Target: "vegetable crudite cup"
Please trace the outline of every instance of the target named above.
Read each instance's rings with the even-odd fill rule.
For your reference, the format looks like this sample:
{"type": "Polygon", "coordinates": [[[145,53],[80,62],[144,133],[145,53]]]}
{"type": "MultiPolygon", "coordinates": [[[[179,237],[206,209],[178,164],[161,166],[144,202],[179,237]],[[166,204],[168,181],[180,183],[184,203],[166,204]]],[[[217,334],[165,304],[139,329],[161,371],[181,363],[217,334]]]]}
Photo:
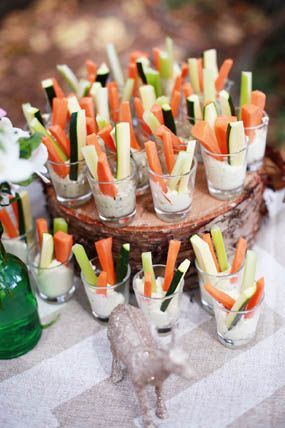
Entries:
{"type": "Polygon", "coordinates": [[[175,270],[176,261],[180,246],[180,241],[172,240],[169,245],[167,260],[166,265],[160,264],[152,264],[152,256],[151,252],[142,253],[142,261],[143,269],[136,274],[133,279],[133,285],[138,305],[142,310],[150,323],[155,326],[159,333],[164,333],[169,332],[176,324],[180,316],[184,282],[184,277],[190,265],[190,261],[186,258],[175,270]]]}
{"type": "Polygon", "coordinates": [[[110,314],[117,305],[121,304],[128,303],[129,299],[129,286],[131,270],[129,263],[129,259],[130,245],[127,243],[122,245],[119,256],[115,267],[112,252],[112,237],[96,241],[95,245],[98,257],[89,260],[87,255],[83,246],[79,244],[73,245],[73,252],[81,269],[81,277],[91,308],[93,316],[100,321],[108,321],[110,314]]]}
{"type": "MultiPolygon", "coordinates": [[[[117,155],[115,156],[109,153],[108,159],[106,153],[97,145],[89,144],[82,150],[89,169],[88,178],[95,202],[100,220],[110,227],[120,227],[125,226],[131,222],[134,218],[136,213],[136,169],[135,164],[130,155],[130,127],[128,122],[120,122],[115,125],[114,132],[114,137],[116,140],[116,149],[117,155]]],[[[96,143],[96,134],[87,137],[93,138],[96,143]]]]}
{"type": "Polygon", "coordinates": [[[179,151],[176,156],[170,137],[168,141],[164,146],[165,160],[166,167],[164,172],[161,165],[155,142],[149,140],[145,145],[148,162],[148,170],[154,208],[156,214],[162,221],[172,223],[179,222],[185,219],[189,213],[191,209],[193,197],[197,166],[197,162],[194,157],[195,141],[189,141],[186,150],[179,151]]]}
{"type": "Polygon", "coordinates": [[[35,283],[36,289],[40,297],[44,300],[51,303],[63,303],[70,299],[75,292],[73,263],[72,258],[72,244],[73,242],[72,235],[59,230],[53,235],[44,231],[48,228],[37,222],[38,239],[39,243],[30,249],[29,256],[29,266],[35,283]]]}
{"type": "Polygon", "coordinates": [[[222,291],[227,292],[231,297],[235,298],[239,293],[241,276],[243,271],[245,257],[247,246],[247,241],[242,238],[239,239],[236,248],[225,246],[221,230],[218,226],[213,226],[210,233],[204,233],[201,237],[197,235],[193,235],[190,239],[196,258],[195,261],[195,266],[198,273],[201,301],[202,307],[208,312],[213,314],[213,297],[205,290],[205,286],[210,283],[214,287],[219,287],[216,292],[222,291]]]}
{"type": "Polygon", "coordinates": [[[0,220],[2,223],[4,229],[4,233],[2,237],[2,242],[7,252],[18,257],[26,264],[28,260],[28,251],[35,243],[35,235],[33,227],[33,220],[31,214],[30,198],[27,191],[23,191],[10,198],[15,200],[7,207],[2,207],[0,211],[0,220]]]}

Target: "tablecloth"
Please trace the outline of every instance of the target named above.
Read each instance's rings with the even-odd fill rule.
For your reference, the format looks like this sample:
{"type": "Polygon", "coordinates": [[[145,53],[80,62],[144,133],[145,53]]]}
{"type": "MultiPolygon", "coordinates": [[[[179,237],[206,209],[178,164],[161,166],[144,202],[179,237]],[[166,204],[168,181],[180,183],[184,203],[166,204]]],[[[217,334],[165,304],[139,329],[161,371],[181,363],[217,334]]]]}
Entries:
{"type": "MultiPolygon", "coordinates": [[[[193,369],[193,379],[188,381],[173,375],[165,382],[165,394],[170,417],[164,421],[156,419],[156,425],[167,428],[183,428],[194,427],[208,428],[285,427],[285,421],[285,265],[285,209],[280,202],[284,195],[268,191],[266,197],[270,204],[270,217],[265,219],[254,246],[258,256],[258,276],[266,276],[266,298],[256,338],[254,342],[242,349],[234,350],[226,349],[216,339],[215,321],[200,306],[196,295],[193,300],[188,292],[184,294],[182,315],[176,340],[177,344],[189,353],[189,363],[193,369]]],[[[141,427],[140,412],[129,376],[115,386],[109,381],[111,358],[105,327],[92,318],[83,289],[79,284],[75,297],[63,306],[55,306],[39,301],[39,311],[43,322],[51,320],[60,312],[60,318],[53,326],[43,331],[42,337],[35,349],[20,358],[8,361],[0,361],[0,428],[53,428],[57,427],[108,428],[141,427]]],[[[31,191],[33,212],[36,216],[45,214],[44,200],[38,185],[34,183],[31,191]]],[[[149,390],[150,403],[154,404],[153,392],[149,390]]]]}

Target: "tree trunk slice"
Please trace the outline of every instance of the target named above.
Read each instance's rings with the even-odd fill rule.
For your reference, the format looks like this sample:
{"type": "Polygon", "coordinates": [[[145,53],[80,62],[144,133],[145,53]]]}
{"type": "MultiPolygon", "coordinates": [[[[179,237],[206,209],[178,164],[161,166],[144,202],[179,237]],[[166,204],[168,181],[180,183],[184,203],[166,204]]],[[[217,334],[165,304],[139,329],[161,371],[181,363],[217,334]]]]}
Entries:
{"type": "Polygon", "coordinates": [[[109,236],[113,236],[113,252],[115,260],[118,255],[121,245],[127,242],[131,243],[131,266],[134,273],[141,267],[141,253],[145,251],[152,251],[153,263],[165,263],[166,259],[169,239],[175,239],[181,240],[181,249],[179,255],[179,262],[186,258],[194,259],[194,255],[188,238],[195,233],[203,233],[209,230],[215,224],[220,226],[227,244],[235,246],[240,236],[244,236],[252,244],[259,228],[264,207],[263,198],[264,185],[260,176],[256,173],[248,174],[243,194],[231,201],[219,201],[209,195],[203,166],[199,165],[197,173],[195,189],[191,211],[187,219],[178,224],[165,223],[158,219],[154,213],[152,199],[150,192],[137,198],[137,211],[135,219],[130,226],[115,229],[106,227],[99,222],[94,201],[89,202],[83,206],[76,209],[69,209],[58,203],[52,186],[46,186],[46,192],[48,209],[52,217],[64,217],[69,224],[69,230],[73,235],[75,241],[84,245],[89,255],[94,257],[95,253],[94,241],[109,236]]]}

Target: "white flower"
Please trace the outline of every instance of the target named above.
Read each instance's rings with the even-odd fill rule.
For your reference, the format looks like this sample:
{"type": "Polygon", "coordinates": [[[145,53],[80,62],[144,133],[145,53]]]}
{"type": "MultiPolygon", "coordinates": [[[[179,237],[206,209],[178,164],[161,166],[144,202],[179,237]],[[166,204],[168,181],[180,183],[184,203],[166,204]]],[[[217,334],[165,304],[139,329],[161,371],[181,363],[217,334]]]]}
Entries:
{"type": "Polygon", "coordinates": [[[19,138],[29,138],[29,133],[18,128],[14,128],[10,120],[6,117],[0,117],[0,183],[6,181],[15,183],[29,179],[33,173],[38,173],[36,172],[45,173],[46,171],[45,165],[48,156],[46,148],[42,143],[32,152],[30,159],[20,159],[20,151],[19,138]]]}

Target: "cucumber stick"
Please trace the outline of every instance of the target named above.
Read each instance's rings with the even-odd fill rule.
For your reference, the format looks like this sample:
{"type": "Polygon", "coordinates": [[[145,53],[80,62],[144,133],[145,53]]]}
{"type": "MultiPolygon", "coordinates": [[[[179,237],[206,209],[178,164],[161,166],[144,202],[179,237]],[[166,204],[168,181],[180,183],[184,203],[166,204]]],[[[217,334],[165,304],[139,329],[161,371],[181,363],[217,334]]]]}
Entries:
{"type": "Polygon", "coordinates": [[[46,96],[50,106],[52,109],[52,106],[53,98],[56,97],[56,93],[54,89],[54,84],[52,79],[46,79],[41,82],[41,85],[44,90],[45,90],[46,96]]]}
{"type": "Polygon", "coordinates": [[[214,225],[211,229],[211,235],[216,252],[221,271],[223,272],[227,270],[229,268],[229,264],[227,258],[224,242],[221,230],[219,226],[214,225]]]}
{"type": "Polygon", "coordinates": [[[66,161],[67,159],[67,157],[60,147],[57,142],[49,133],[46,129],[39,121],[36,117],[31,121],[30,126],[31,130],[34,132],[36,132],[48,138],[53,145],[55,150],[60,158],[63,160],[61,161],[66,161]]]}
{"type": "Polygon", "coordinates": [[[82,109],[81,108],[80,105],[76,96],[75,95],[67,98],[68,106],[68,110],[70,115],[75,112],[77,112],[82,109]]]}
{"type": "Polygon", "coordinates": [[[128,272],[129,257],[130,251],[130,243],[126,243],[121,246],[121,247],[116,267],[116,279],[117,283],[123,281],[126,276],[128,272]]]}
{"type": "Polygon", "coordinates": [[[39,109],[35,107],[31,106],[31,104],[29,103],[24,103],[26,104],[22,104],[22,110],[26,120],[29,127],[30,129],[30,124],[33,119],[36,118],[37,118],[40,123],[44,126],[44,122],[39,109]]]}
{"type": "Polygon", "coordinates": [[[97,172],[98,156],[95,147],[91,145],[87,145],[83,147],[82,146],[81,150],[86,163],[89,170],[92,176],[97,180],[98,176],[97,177],[97,172]]]}
{"type": "Polygon", "coordinates": [[[227,91],[223,90],[219,92],[219,98],[220,102],[222,115],[227,116],[235,116],[235,110],[232,99],[230,95],[227,91]]]}
{"type": "Polygon", "coordinates": [[[53,219],[53,233],[54,235],[57,231],[61,231],[65,233],[68,233],[68,225],[64,218],[58,217],[53,219]]]}
{"type": "Polygon", "coordinates": [[[143,84],[147,84],[147,79],[146,77],[145,70],[148,66],[149,68],[149,60],[145,57],[141,57],[136,60],[136,64],[137,70],[139,76],[142,81],[143,84]]]}
{"type": "MultiPolygon", "coordinates": [[[[242,71],[241,75],[241,79],[240,98],[240,108],[245,104],[246,104],[250,103],[251,99],[252,85],[252,73],[250,72],[242,71]]],[[[241,114],[241,110],[240,109],[240,114],[241,114]]]]}
{"type": "Polygon", "coordinates": [[[121,122],[116,124],[115,131],[116,146],[117,154],[117,174],[116,176],[117,180],[123,179],[131,175],[130,154],[130,126],[128,122],[121,122]]]}
{"type": "Polygon", "coordinates": [[[71,114],[70,123],[70,169],[69,176],[71,180],[76,181],[78,176],[78,166],[77,162],[83,159],[83,155],[81,150],[84,145],[85,147],[86,141],[86,118],[84,110],[80,110],[71,114]]]}
{"type": "MultiPolygon", "coordinates": [[[[188,158],[187,159],[184,163],[184,167],[182,172],[183,174],[187,174],[191,169],[192,164],[196,145],[196,140],[190,140],[187,145],[186,153],[188,154],[188,158]]],[[[178,191],[181,192],[188,192],[189,175],[188,175],[181,178],[178,187],[178,191]]]]}
{"type": "Polygon", "coordinates": [[[160,51],[159,60],[159,71],[161,79],[166,80],[171,79],[173,71],[173,64],[170,57],[168,53],[163,51],[160,51]]]}
{"type": "Polygon", "coordinates": [[[60,65],[57,65],[57,69],[62,76],[65,80],[71,89],[77,93],[78,92],[79,84],[78,80],[74,73],[68,65],[64,64],[60,65]]]}
{"type": "Polygon", "coordinates": [[[146,110],[143,114],[143,119],[144,121],[148,126],[154,135],[156,133],[161,124],[155,115],[150,111],[146,110]]]}
{"type": "Polygon", "coordinates": [[[78,88],[78,92],[77,94],[79,98],[88,96],[89,91],[91,87],[91,82],[85,79],[80,79],[79,82],[78,88]]]}
{"type": "Polygon", "coordinates": [[[170,100],[169,101],[169,97],[163,95],[163,96],[158,97],[156,100],[156,104],[160,105],[162,107],[163,104],[169,104],[170,100]]]}
{"type": "Polygon", "coordinates": [[[25,189],[24,191],[20,192],[20,197],[22,205],[24,220],[25,228],[25,233],[30,232],[33,226],[32,221],[31,206],[29,194],[25,189]]]}
{"type": "Polygon", "coordinates": [[[97,71],[96,78],[96,82],[100,82],[103,87],[105,87],[110,73],[110,71],[106,64],[104,63],[102,63],[98,69],[97,71]]]}
{"type": "Polygon", "coordinates": [[[161,96],[162,91],[161,88],[160,74],[159,73],[157,70],[151,68],[147,68],[145,72],[145,73],[147,84],[152,85],[154,89],[156,96],[157,97],[161,96]]]}
{"type": "Polygon", "coordinates": [[[155,91],[152,85],[142,85],[139,89],[140,95],[144,109],[145,110],[151,110],[152,107],[154,103],[155,105],[156,100],[156,96],[155,91]]]}
{"type": "Polygon", "coordinates": [[[102,86],[100,82],[94,82],[91,87],[91,88],[89,92],[93,100],[95,106],[97,106],[97,100],[98,94],[97,96],[99,88],[103,87],[102,86]]]}
{"type": "Polygon", "coordinates": [[[215,102],[211,102],[207,104],[206,104],[203,110],[203,119],[208,122],[209,125],[213,128],[214,128],[216,120],[218,116],[217,108],[215,102]]]}
{"type": "MultiPolygon", "coordinates": [[[[180,285],[186,273],[190,266],[190,260],[186,259],[179,265],[179,266],[174,274],[173,278],[170,285],[165,297],[169,296],[175,293],[175,292],[180,285]]],[[[172,299],[165,299],[161,305],[160,310],[163,312],[165,312],[170,303],[172,299]]]]}
{"type": "Polygon", "coordinates": [[[39,268],[48,268],[53,259],[54,249],[54,244],[53,237],[51,234],[47,233],[43,233],[42,238],[42,242],[41,246],[40,255],[39,268]]]}
{"type": "Polygon", "coordinates": [[[153,267],[152,260],[152,256],[151,252],[143,252],[142,255],[142,263],[144,274],[148,273],[148,271],[151,275],[152,291],[153,292],[157,291],[156,290],[156,281],[154,272],[153,267]]]}
{"type": "Polygon", "coordinates": [[[96,105],[97,113],[101,116],[107,121],[109,122],[110,120],[108,94],[108,88],[104,87],[101,87],[97,89],[96,94],[96,105]]]}
{"type": "Polygon", "coordinates": [[[229,157],[229,161],[230,165],[234,166],[238,166],[243,164],[246,153],[241,151],[245,148],[245,137],[244,126],[242,121],[235,122],[229,122],[227,130],[227,135],[228,153],[233,155],[229,157]]]}
{"type": "Polygon", "coordinates": [[[206,69],[212,70],[213,72],[214,79],[216,79],[217,78],[219,73],[218,72],[217,57],[217,53],[216,49],[208,49],[210,50],[205,50],[203,53],[203,67],[206,69]]]}
{"type": "Polygon", "coordinates": [[[26,233],[25,222],[24,213],[22,204],[22,200],[19,193],[16,193],[18,214],[18,218],[19,232],[20,236],[25,234],[26,233]]]}
{"type": "Polygon", "coordinates": [[[164,104],[162,107],[163,118],[165,126],[171,130],[176,136],[177,133],[176,126],[175,122],[170,105],[168,104],[164,104]]]}
{"type": "Polygon", "coordinates": [[[171,172],[171,177],[168,179],[167,184],[170,190],[176,190],[178,184],[181,178],[181,175],[185,174],[185,170],[187,169],[190,162],[190,160],[191,154],[186,151],[180,151],[177,156],[174,166],[171,172]]]}
{"type": "Polygon", "coordinates": [[[134,85],[134,79],[130,78],[128,78],[124,86],[122,96],[122,102],[129,101],[130,101],[132,96],[134,85]]]}
{"type": "Polygon", "coordinates": [[[207,102],[215,101],[216,97],[215,79],[215,75],[213,70],[212,69],[204,68],[203,71],[203,79],[204,99],[204,104],[209,103],[207,102]]]}
{"type": "Polygon", "coordinates": [[[93,285],[97,285],[97,280],[98,280],[97,276],[94,271],[84,248],[81,244],[74,244],[72,248],[73,253],[81,270],[84,277],[88,283],[88,284],[93,285]]]}
{"type": "Polygon", "coordinates": [[[256,254],[253,250],[248,250],[246,256],[245,264],[244,269],[241,289],[244,290],[253,286],[255,282],[256,266],[257,261],[256,258],[256,254]]]}
{"type": "Polygon", "coordinates": [[[168,37],[166,37],[165,45],[166,51],[168,55],[169,61],[169,68],[170,66],[171,73],[170,77],[174,76],[173,75],[174,59],[174,46],[172,38],[168,37]]]}
{"type": "Polygon", "coordinates": [[[236,301],[232,308],[230,313],[227,315],[226,320],[226,326],[228,330],[231,330],[238,322],[242,316],[242,314],[236,312],[245,310],[247,304],[251,297],[255,294],[256,290],[256,287],[254,283],[254,285],[242,291],[239,297],[236,301]]]}
{"type": "Polygon", "coordinates": [[[188,118],[191,124],[195,124],[197,120],[201,120],[202,118],[202,111],[200,102],[199,97],[197,94],[193,94],[189,96],[188,96],[186,101],[187,103],[187,110],[188,118]]]}
{"type": "Polygon", "coordinates": [[[114,79],[116,80],[120,88],[124,86],[124,77],[120,61],[115,48],[113,44],[109,43],[106,48],[107,52],[108,59],[114,79]]]}
{"type": "Polygon", "coordinates": [[[199,74],[198,65],[198,60],[195,58],[189,58],[188,60],[189,76],[190,82],[195,94],[199,94],[200,92],[199,74]]]}
{"type": "Polygon", "coordinates": [[[190,238],[190,239],[195,255],[199,265],[200,269],[207,273],[212,275],[216,275],[217,273],[216,265],[215,264],[208,244],[196,234],[190,238]]]}

